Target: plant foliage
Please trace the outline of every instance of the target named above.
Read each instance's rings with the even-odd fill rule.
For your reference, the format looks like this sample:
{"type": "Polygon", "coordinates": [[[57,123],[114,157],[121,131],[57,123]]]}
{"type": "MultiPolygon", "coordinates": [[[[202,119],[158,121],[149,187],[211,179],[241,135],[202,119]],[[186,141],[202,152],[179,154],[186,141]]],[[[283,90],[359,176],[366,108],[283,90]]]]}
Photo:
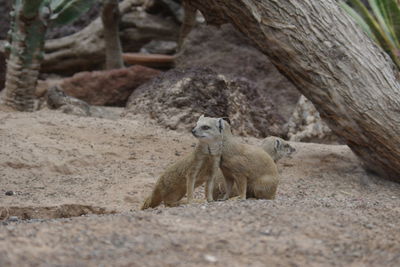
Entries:
{"type": "Polygon", "coordinates": [[[349,4],[342,2],[341,5],[356,21],[365,31],[368,35],[378,43],[390,56],[400,70],[400,0],[367,0],[369,7],[359,0],[347,0],[349,4]]]}
{"type": "Polygon", "coordinates": [[[55,25],[62,25],[70,23],[77,18],[88,11],[88,10],[97,0],[47,0],[49,4],[52,14],[50,18],[51,22],[55,25]]]}

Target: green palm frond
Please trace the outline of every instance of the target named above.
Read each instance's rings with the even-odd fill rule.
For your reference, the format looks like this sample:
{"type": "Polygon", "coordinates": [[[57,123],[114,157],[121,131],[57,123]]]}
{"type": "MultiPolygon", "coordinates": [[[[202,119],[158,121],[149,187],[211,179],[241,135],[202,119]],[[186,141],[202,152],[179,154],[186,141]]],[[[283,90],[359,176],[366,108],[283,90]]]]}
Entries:
{"type": "Polygon", "coordinates": [[[97,1],[95,0],[50,0],[50,8],[52,11],[52,15],[50,18],[54,26],[55,25],[64,25],[70,23],[83,14],[88,11],[91,6],[97,1]]]}
{"type": "Polygon", "coordinates": [[[370,10],[359,0],[347,0],[349,4],[341,3],[342,8],[352,16],[355,20],[364,30],[369,36],[373,39],[387,52],[400,70],[400,0],[368,0],[370,10]]]}

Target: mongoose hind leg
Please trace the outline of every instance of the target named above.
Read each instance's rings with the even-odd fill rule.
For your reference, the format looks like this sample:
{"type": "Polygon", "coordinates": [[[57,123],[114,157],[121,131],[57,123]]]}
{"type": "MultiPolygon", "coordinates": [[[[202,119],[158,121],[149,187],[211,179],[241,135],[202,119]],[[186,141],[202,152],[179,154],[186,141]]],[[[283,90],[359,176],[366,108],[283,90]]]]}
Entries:
{"type": "Polygon", "coordinates": [[[225,177],[224,182],[225,189],[225,193],[222,199],[223,200],[228,200],[231,195],[233,186],[234,184],[234,179],[231,177],[225,177]]]}
{"type": "Polygon", "coordinates": [[[235,176],[235,182],[237,187],[238,193],[238,199],[246,200],[247,186],[247,179],[242,177],[238,179],[235,176]]]}

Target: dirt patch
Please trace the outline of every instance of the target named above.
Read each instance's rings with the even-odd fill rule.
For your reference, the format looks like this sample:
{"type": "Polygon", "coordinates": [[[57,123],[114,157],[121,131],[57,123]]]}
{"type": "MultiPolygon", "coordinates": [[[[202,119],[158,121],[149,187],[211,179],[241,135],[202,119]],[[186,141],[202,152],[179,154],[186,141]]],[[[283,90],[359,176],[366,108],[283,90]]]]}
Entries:
{"type": "MultiPolygon", "coordinates": [[[[347,266],[397,266],[400,261],[398,221],[400,214],[400,185],[380,179],[365,172],[354,155],[347,146],[291,143],[298,152],[291,158],[282,159],[278,164],[281,177],[276,200],[255,200],[216,202],[168,208],[161,207],[144,211],[137,210],[160,174],[166,167],[190,151],[195,140],[190,134],[164,129],[139,116],[130,119],[122,118],[113,120],[72,116],[53,111],[44,110],[34,113],[14,113],[0,112],[0,201],[3,207],[30,208],[46,211],[49,207],[67,207],[72,203],[108,211],[113,210],[121,214],[90,214],[72,218],[4,221],[0,222],[0,266],[66,265],[81,266],[111,265],[116,266],[347,266]],[[9,190],[16,193],[6,195],[9,190]]],[[[258,144],[260,139],[243,138],[243,142],[258,144]]],[[[196,198],[203,198],[203,188],[196,191],[196,198]]]]}
{"type": "Polygon", "coordinates": [[[37,219],[48,219],[65,218],[76,217],[89,214],[112,214],[116,211],[108,211],[104,208],[85,205],[75,204],[64,204],[64,205],[45,207],[36,206],[24,207],[13,206],[7,207],[0,207],[0,220],[20,219],[24,220],[37,219]]]}

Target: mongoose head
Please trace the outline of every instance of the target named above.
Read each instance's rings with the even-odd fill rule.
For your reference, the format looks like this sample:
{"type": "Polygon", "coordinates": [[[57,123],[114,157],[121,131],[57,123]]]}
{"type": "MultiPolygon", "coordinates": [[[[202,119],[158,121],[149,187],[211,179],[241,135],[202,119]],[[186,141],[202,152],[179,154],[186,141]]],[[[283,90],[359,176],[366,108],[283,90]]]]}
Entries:
{"type": "Polygon", "coordinates": [[[211,143],[221,141],[223,137],[224,132],[228,130],[230,131],[230,125],[229,127],[228,119],[224,118],[216,118],[206,117],[203,115],[201,115],[198,120],[195,127],[192,129],[192,133],[200,142],[211,143]]]}
{"type": "Polygon", "coordinates": [[[276,161],[284,157],[289,156],[297,150],[293,147],[286,141],[278,137],[273,136],[269,136],[263,140],[262,145],[263,149],[276,161]]]}

